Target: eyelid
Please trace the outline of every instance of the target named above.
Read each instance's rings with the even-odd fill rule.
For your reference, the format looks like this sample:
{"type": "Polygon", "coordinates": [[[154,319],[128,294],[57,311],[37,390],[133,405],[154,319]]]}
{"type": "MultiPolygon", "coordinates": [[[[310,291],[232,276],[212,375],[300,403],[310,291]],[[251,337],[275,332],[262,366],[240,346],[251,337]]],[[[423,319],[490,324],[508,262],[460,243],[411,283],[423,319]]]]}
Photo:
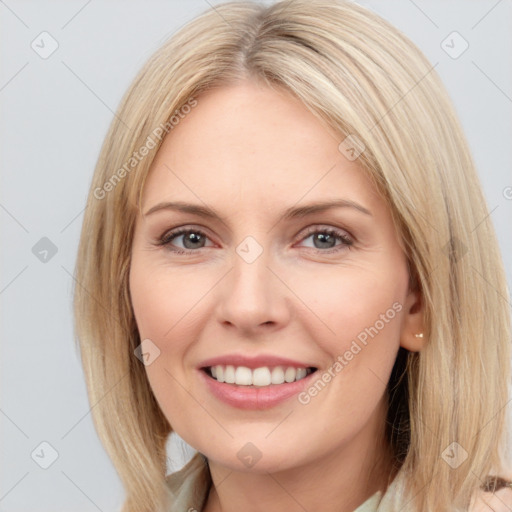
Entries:
{"type": "Polygon", "coordinates": [[[300,236],[299,241],[307,237],[311,234],[318,232],[331,231],[335,233],[339,236],[343,235],[342,234],[355,243],[355,237],[347,230],[343,228],[338,227],[327,224],[315,224],[310,226],[309,226],[300,232],[298,236],[300,236]]]}
{"type": "Polygon", "coordinates": [[[177,238],[189,232],[195,232],[213,242],[210,237],[207,229],[199,226],[191,225],[184,225],[180,226],[166,230],[162,235],[157,238],[156,243],[159,245],[166,245],[170,243],[170,241],[166,242],[165,239],[172,239],[177,238]]]}
{"type": "MultiPolygon", "coordinates": [[[[300,231],[296,238],[295,244],[305,240],[315,233],[326,233],[340,239],[341,243],[337,244],[333,247],[320,249],[312,247],[304,247],[319,254],[325,255],[340,252],[349,248],[355,243],[356,239],[345,229],[327,224],[315,224],[307,227],[300,231]]],[[[209,230],[201,226],[189,225],[184,225],[166,230],[154,243],[158,246],[168,247],[170,251],[176,254],[187,255],[192,255],[209,246],[200,247],[196,249],[190,249],[171,246],[171,241],[184,235],[190,232],[195,232],[209,240],[215,244],[208,233],[209,230]]]]}
{"type": "Polygon", "coordinates": [[[334,247],[321,249],[313,247],[301,247],[313,252],[318,255],[322,256],[327,256],[331,254],[338,255],[343,251],[350,249],[354,244],[356,240],[347,230],[329,225],[317,225],[319,224],[307,227],[304,233],[302,230],[296,243],[302,242],[311,236],[316,233],[327,233],[342,241],[340,244],[335,244],[334,247]]]}

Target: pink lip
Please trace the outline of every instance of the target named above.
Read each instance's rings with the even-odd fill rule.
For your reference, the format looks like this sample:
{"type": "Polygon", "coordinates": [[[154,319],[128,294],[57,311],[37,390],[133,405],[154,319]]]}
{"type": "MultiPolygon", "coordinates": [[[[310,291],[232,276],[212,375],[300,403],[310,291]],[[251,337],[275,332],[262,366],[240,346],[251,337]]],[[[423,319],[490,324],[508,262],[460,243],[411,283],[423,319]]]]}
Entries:
{"type": "Polygon", "coordinates": [[[313,367],[313,364],[301,362],[289,359],[271,355],[262,355],[251,357],[240,355],[232,354],[208,359],[202,362],[197,366],[200,368],[204,368],[219,365],[223,365],[244,366],[253,369],[266,366],[269,367],[281,366],[285,367],[304,368],[313,367]]]}
{"type": "Polygon", "coordinates": [[[250,356],[231,354],[208,359],[198,364],[199,375],[212,394],[226,404],[241,409],[261,410],[274,407],[302,391],[307,386],[315,371],[299,381],[262,387],[254,386],[241,386],[233,384],[222,383],[209,376],[203,369],[219,365],[243,366],[253,369],[266,366],[271,368],[276,366],[300,368],[316,367],[312,364],[272,355],[250,356]]]}
{"type": "Polygon", "coordinates": [[[255,386],[243,386],[218,382],[207,373],[204,369],[211,366],[222,365],[245,366],[252,369],[264,366],[273,367],[277,366],[303,368],[307,368],[313,366],[288,359],[272,356],[261,356],[249,358],[244,356],[229,355],[210,359],[203,362],[198,369],[199,376],[213,395],[224,403],[240,409],[257,410],[269,409],[276,406],[301,392],[309,383],[315,372],[298,381],[261,387],[255,386]]]}
{"type": "Polygon", "coordinates": [[[200,371],[200,376],[204,381],[211,393],[216,397],[228,405],[241,409],[257,410],[268,409],[278,405],[291,397],[296,395],[302,391],[307,386],[315,372],[298,381],[276,385],[271,385],[266,387],[246,386],[240,386],[232,384],[221,383],[211,377],[205,371],[200,371]]]}

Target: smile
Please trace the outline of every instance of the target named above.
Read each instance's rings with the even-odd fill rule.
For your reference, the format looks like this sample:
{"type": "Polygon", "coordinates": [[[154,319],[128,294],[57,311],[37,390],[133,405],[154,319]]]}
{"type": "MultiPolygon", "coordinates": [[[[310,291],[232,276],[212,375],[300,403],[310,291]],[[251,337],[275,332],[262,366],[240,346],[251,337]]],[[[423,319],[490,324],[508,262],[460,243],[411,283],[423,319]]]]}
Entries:
{"type": "Polygon", "coordinates": [[[318,368],[312,364],[293,360],[268,354],[263,354],[253,357],[232,354],[209,359],[199,364],[197,368],[200,379],[203,383],[208,394],[225,404],[238,409],[255,410],[266,410],[279,405],[297,395],[305,389],[318,368]]]}
{"type": "Polygon", "coordinates": [[[263,366],[252,369],[245,366],[223,365],[215,365],[205,369],[206,373],[218,382],[240,386],[248,386],[265,387],[298,381],[303,379],[311,373],[315,371],[315,368],[310,367],[274,366],[276,367],[263,366]]]}

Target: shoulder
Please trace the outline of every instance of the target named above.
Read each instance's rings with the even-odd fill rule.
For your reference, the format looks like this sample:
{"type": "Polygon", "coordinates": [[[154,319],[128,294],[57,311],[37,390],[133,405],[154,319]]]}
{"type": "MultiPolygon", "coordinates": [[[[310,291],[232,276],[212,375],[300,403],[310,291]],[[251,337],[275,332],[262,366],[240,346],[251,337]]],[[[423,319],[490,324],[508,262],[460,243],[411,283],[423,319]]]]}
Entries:
{"type": "Polygon", "coordinates": [[[512,475],[507,475],[507,477],[503,477],[489,478],[484,486],[477,494],[475,501],[470,510],[470,512],[510,512],[512,509],[512,475]]]}

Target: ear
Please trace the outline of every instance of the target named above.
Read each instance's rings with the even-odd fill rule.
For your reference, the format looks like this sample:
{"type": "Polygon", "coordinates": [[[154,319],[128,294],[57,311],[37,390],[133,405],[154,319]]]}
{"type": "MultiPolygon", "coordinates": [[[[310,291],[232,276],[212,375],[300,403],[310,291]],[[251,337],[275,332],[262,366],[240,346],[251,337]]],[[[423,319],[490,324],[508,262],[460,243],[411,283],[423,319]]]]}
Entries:
{"type": "Polygon", "coordinates": [[[425,345],[427,341],[424,323],[424,304],[421,292],[417,290],[410,290],[406,298],[404,305],[404,314],[402,322],[402,329],[400,335],[400,345],[404,348],[412,352],[419,352],[425,345]]]}

